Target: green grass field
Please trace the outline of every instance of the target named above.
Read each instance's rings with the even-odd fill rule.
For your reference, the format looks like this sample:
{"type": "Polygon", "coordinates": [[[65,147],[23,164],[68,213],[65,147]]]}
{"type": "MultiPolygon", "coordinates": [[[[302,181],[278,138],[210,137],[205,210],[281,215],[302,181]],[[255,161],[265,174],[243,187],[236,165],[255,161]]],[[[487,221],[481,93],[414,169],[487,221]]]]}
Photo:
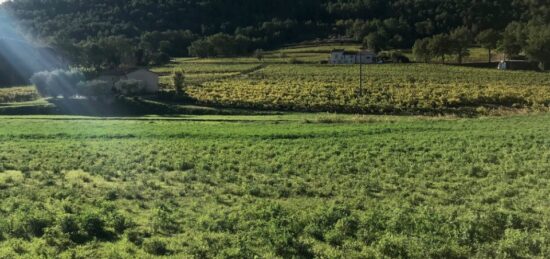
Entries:
{"type": "Polygon", "coordinates": [[[460,119],[449,117],[414,117],[305,114],[270,116],[194,116],[97,119],[86,117],[48,116],[0,117],[0,258],[27,258],[48,257],[75,258],[143,258],[166,255],[176,258],[279,258],[302,257],[339,258],[399,257],[404,258],[542,258],[550,256],[550,136],[550,116],[546,114],[492,118],[460,119]]]}
{"type": "MultiPolygon", "coordinates": [[[[390,64],[366,66],[364,86],[359,88],[358,65],[319,65],[335,45],[319,46],[296,46],[266,53],[262,62],[250,57],[210,59],[181,58],[166,66],[154,68],[167,91],[153,97],[121,97],[111,104],[82,100],[42,99],[32,86],[0,89],[0,114],[24,114],[28,116],[0,116],[0,258],[281,258],[550,258],[550,94],[549,73],[502,71],[435,64],[390,64]],[[170,96],[170,74],[175,68],[185,72],[187,98],[170,96]],[[112,117],[65,116],[69,114],[112,117]]],[[[483,59],[483,50],[472,50],[471,60],[483,59]]],[[[350,44],[346,49],[359,48],[350,44]]]]}

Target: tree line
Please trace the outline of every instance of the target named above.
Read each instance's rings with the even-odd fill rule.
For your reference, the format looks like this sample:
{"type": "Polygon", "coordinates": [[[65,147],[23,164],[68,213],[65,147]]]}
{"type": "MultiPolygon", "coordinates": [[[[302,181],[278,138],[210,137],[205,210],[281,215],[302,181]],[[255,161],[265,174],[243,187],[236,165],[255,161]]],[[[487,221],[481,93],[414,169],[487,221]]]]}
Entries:
{"type": "Polygon", "coordinates": [[[466,27],[460,27],[452,31],[448,34],[444,33],[416,40],[413,49],[413,53],[417,61],[430,62],[435,59],[445,62],[447,57],[452,55],[457,57],[457,62],[462,63],[464,57],[469,56],[469,47],[474,43],[484,48],[488,51],[488,58],[491,63],[494,49],[503,53],[507,59],[513,59],[523,53],[530,59],[540,63],[541,70],[544,70],[550,62],[550,27],[546,24],[534,21],[528,23],[512,22],[501,32],[493,29],[488,29],[481,31],[476,34],[466,27]]]}
{"type": "MultiPolygon", "coordinates": [[[[514,54],[518,48],[534,57],[544,35],[525,35],[529,30],[522,31],[523,35],[511,35],[514,26],[543,26],[550,23],[550,8],[542,1],[518,0],[505,1],[495,0],[480,1],[474,0],[281,0],[236,0],[232,1],[210,0],[155,1],[151,0],[94,0],[90,1],[70,0],[15,0],[3,4],[1,8],[6,8],[19,20],[20,24],[29,35],[34,35],[65,54],[73,64],[102,69],[126,65],[148,65],[168,62],[170,57],[179,56],[232,56],[250,53],[257,49],[272,49],[285,44],[320,38],[353,39],[377,50],[401,49],[424,45],[447,45],[436,50],[432,49],[427,57],[444,57],[449,53],[457,53],[460,59],[467,54],[461,43],[472,43],[479,36],[479,42],[487,43],[493,39],[480,40],[484,37],[493,38],[493,31],[501,37],[499,45],[507,53],[514,54]],[[469,36],[461,42],[455,41],[461,36],[469,36]],[[521,39],[510,42],[513,37],[521,39]],[[426,42],[417,42],[419,38],[426,42]]],[[[495,44],[485,45],[493,50],[495,44]]]]}

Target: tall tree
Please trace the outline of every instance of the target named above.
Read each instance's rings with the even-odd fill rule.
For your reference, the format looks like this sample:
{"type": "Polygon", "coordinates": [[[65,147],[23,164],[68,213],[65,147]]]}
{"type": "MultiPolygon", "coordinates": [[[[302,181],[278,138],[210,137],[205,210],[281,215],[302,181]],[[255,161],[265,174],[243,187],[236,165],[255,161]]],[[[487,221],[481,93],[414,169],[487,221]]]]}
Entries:
{"type": "Polygon", "coordinates": [[[476,37],[476,42],[482,47],[488,50],[488,63],[492,62],[492,50],[496,49],[498,45],[498,43],[501,37],[499,33],[496,30],[492,29],[486,29],[488,30],[481,31],[476,37]]]}
{"type": "Polygon", "coordinates": [[[451,45],[451,41],[448,34],[439,34],[434,36],[430,39],[430,40],[428,44],[429,51],[435,56],[440,57],[442,62],[445,63],[445,59],[446,55],[451,54],[452,47],[451,45]]]}
{"type": "Polygon", "coordinates": [[[379,52],[384,48],[384,44],[385,40],[376,32],[372,32],[366,36],[363,42],[363,46],[368,48],[372,50],[377,53],[379,52]]]}
{"type": "Polygon", "coordinates": [[[524,24],[517,22],[511,22],[506,28],[502,36],[502,40],[500,43],[500,47],[501,51],[503,51],[507,59],[514,56],[520,54],[523,48],[526,44],[526,39],[527,37],[524,24]]]}
{"type": "Polygon", "coordinates": [[[423,38],[425,39],[420,39],[416,41],[413,47],[413,55],[415,56],[415,60],[417,61],[421,61],[427,63],[432,59],[432,53],[429,48],[430,40],[429,38],[423,38]]]}
{"type": "Polygon", "coordinates": [[[532,60],[539,62],[542,70],[545,70],[548,64],[550,64],[550,27],[547,25],[540,25],[538,26],[533,26],[529,28],[528,38],[526,42],[525,51],[528,56],[532,60]]]}
{"type": "Polygon", "coordinates": [[[457,55],[457,59],[458,63],[463,64],[463,57],[469,56],[469,47],[472,41],[472,35],[470,31],[467,27],[463,26],[458,28],[457,28],[450,33],[451,48],[451,52],[456,55],[457,55]]]}

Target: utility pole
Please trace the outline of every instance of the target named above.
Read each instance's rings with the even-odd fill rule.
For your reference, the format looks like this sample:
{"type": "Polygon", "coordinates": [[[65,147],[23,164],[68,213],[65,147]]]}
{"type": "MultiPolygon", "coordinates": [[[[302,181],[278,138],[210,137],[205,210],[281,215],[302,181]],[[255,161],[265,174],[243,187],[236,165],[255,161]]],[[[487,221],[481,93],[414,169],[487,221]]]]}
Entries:
{"type": "Polygon", "coordinates": [[[362,57],[363,53],[360,51],[359,50],[359,54],[360,72],[360,82],[358,94],[360,96],[362,96],[363,92],[363,75],[364,77],[363,68],[363,61],[362,57]]]}

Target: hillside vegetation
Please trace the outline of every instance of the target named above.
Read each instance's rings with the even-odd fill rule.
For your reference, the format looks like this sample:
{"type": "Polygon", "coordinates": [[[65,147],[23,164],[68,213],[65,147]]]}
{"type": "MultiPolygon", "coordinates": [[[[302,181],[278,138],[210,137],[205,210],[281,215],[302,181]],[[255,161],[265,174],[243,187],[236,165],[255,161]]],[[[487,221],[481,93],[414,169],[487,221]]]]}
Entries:
{"type": "MultiPolygon", "coordinates": [[[[539,62],[547,62],[547,52],[542,46],[546,45],[550,34],[546,29],[550,15],[545,3],[539,1],[519,0],[510,1],[396,0],[322,0],[274,1],[268,0],[246,1],[231,1],[209,0],[198,1],[108,0],[79,1],[71,0],[19,0],[5,2],[0,9],[0,20],[15,20],[13,27],[19,27],[25,35],[31,35],[40,42],[50,47],[74,65],[99,70],[115,68],[121,66],[138,66],[165,64],[173,57],[191,56],[200,57],[225,57],[247,55],[259,49],[271,50],[286,44],[323,39],[354,41],[374,50],[411,49],[417,40],[438,35],[438,40],[428,45],[431,59],[447,54],[458,54],[460,61],[464,60],[464,48],[472,44],[478,44],[494,49],[498,42],[504,52],[513,55],[519,54],[523,49],[533,59],[539,62]],[[495,37],[483,37],[475,41],[476,35],[495,35],[495,37]]],[[[0,34],[0,46],[5,37],[0,34]]]]}
{"type": "Polygon", "coordinates": [[[48,256],[100,258],[122,258],[170,255],[177,258],[188,257],[278,258],[301,257],[340,257],[355,258],[378,257],[427,258],[547,257],[550,253],[549,219],[550,161],[549,117],[545,115],[503,118],[457,119],[412,118],[321,115],[295,116],[141,118],[129,120],[102,120],[66,117],[0,117],[0,205],[0,254],[7,258],[48,256]]]}

